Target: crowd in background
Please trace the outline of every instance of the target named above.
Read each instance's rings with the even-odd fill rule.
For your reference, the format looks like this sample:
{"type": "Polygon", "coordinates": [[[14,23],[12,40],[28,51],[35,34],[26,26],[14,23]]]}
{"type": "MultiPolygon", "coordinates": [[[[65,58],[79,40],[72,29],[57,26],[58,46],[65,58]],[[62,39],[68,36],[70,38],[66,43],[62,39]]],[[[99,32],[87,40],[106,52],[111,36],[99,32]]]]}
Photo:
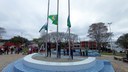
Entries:
{"type": "Polygon", "coordinates": [[[5,46],[7,47],[0,48],[0,55],[4,55],[13,54],[21,54],[19,53],[25,54],[29,54],[37,52],[35,53],[37,53],[39,49],[37,48],[39,47],[14,47],[16,46],[11,47],[5,46]]]}
{"type": "Polygon", "coordinates": [[[29,54],[34,53],[39,51],[39,49],[38,44],[37,44],[33,42],[29,44],[26,43],[22,44],[15,44],[11,42],[8,42],[4,43],[4,44],[0,46],[0,55],[4,55],[13,54],[21,54],[19,53],[25,54],[29,54]]]}
{"type": "Polygon", "coordinates": [[[0,55],[4,55],[8,54],[6,55],[11,54],[18,54],[22,52],[22,47],[18,47],[12,46],[8,47],[10,46],[5,46],[1,48],[0,49],[0,55]]]}

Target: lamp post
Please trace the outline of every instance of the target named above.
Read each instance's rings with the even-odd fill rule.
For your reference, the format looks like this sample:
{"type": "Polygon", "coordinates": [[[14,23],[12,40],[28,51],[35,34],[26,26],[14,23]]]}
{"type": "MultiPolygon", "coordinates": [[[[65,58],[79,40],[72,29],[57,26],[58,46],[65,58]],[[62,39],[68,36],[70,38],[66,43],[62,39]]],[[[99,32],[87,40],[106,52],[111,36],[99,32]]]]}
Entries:
{"type": "MultiPolygon", "coordinates": [[[[113,49],[114,51],[112,44],[112,35],[110,37],[110,47],[114,55],[113,49]]],[[[110,34],[111,32],[112,34],[111,29],[111,26],[112,22],[107,24],[109,25],[110,34]]]]}

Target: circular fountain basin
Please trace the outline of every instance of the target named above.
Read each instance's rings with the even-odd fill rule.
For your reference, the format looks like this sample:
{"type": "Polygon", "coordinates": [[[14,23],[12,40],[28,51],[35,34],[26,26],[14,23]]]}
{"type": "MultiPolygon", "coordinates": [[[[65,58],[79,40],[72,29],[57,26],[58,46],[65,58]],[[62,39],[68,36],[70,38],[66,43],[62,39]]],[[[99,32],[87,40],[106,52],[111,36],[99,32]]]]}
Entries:
{"type": "MultiPolygon", "coordinates": [[[[115,72],[111,63],[109,62],[111,61],[105,60],[98,60],[94,57],[83,58],[79,57],[74,57],[74,61],[72,63],[71,59],[70,61],[62,62],[64,61],[57,61],[54,56],[51,57],[51,60],[47,61],[47,59],[44,59],[44,58],[40,60],[36,59],[36,58],[34,59],[33,57],[43,57],[45,56],[36,53],[28,55],[23,58],[19,59],[14,62],[13,62],[7,66],[1,71],[4,72],[115,72]],[[53,61],[52,59],[53,57],[56,61],[53,61]]],[[[65,56],[61,58],[61,59],[65,58],[65,56]]],[[[68,58],[67,56],[66,58],[68,58]]]]}
{"type": "Polygon", "coordinates": [[[54,62],[50,61],[52,62],[47,61],[37,60],[32,58],[32,56],[36,55],[38,53],[36,53],[28,55],[23,58],[23,64],[28,67],[41,70],[44,71],[48,71],[55,72],[53,71],[57,72],[55,71],[60,72],[68,72],[80,70],[84,70],[92,67],[96,64],[96,58],[94,57],[89,57],[85,59],[80,61],[70,62],[54,62]]]}

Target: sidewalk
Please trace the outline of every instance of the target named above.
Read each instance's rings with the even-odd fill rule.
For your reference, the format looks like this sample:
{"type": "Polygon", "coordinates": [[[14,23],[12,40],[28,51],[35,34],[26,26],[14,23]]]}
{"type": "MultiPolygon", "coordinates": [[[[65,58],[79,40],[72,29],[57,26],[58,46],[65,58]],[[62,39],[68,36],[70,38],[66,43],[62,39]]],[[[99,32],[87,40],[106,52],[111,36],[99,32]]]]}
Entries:
{"type": "Polygon", "coordinates": [[[20,54],[11,54],[9,55],[0,55],[0,72],[1,72],[4,67],[5,67],[10,63],[20,58],[24,57],[24,55],[20,54]]]}
{"type": "Polygon", "coordinates": [[[112,64],[116,72],[128,72],[128,63],[122,62],[124,61],[114,60],[113,56],[114,57],[115,56],[107,55],[102,55],[101,57],[97,57],[97,59],[105,59],[111,61],[112,64]]]}

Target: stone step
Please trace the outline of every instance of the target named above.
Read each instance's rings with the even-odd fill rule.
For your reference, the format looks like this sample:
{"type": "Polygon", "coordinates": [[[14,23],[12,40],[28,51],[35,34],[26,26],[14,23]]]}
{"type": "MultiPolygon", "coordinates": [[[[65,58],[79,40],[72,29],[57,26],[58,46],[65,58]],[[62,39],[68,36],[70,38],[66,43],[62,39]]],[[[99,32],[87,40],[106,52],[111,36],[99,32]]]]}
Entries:
{"type": "MultiPolygon", "coordinates": [[[[14,72],[29,72],[27,71],[32,72],[48,72],[50,71],[46,71],[45,69],[45,71],[31,68],[27,66],[23,65],[22,60],[19,60],[19,61],[15,63],[14,68],[14,72]]],[[[103,69],[101,68],[104,68],[104,64],[103,61],[99,60],[97,60],[96,65],[95,65],[91,68],[83,70],[75,71],[76,72],[98,72],[103,69]]],[[[54,72],[54,71],[53,70],[53,72],[54,72]]]]}
{"type": "Polygon", "coordinates": [[[104,66],[105,64],[104,68],[99,72],[115,72],[112,65],[108,60],[104,60],[104,66]]]}

